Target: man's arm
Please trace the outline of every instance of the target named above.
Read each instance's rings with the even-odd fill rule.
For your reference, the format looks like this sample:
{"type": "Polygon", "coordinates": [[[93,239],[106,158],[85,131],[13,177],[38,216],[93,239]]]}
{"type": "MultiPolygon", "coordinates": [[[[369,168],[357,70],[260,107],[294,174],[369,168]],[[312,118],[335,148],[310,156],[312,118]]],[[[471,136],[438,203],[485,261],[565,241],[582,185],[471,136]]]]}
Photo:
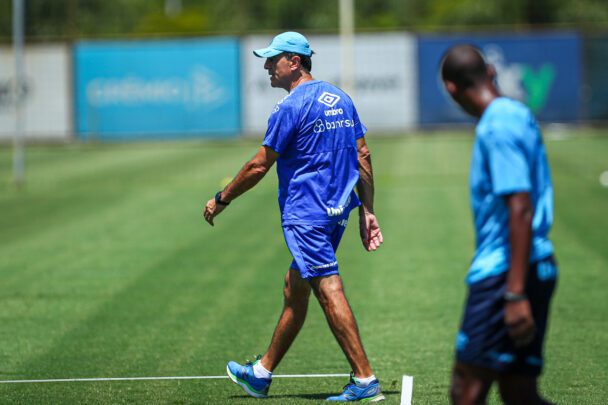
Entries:
{"type": "MultiPolygon", "coordinates": [[[[220,194],[220,200],[224,202],[229,203],[242,194],[256,185],[262,179],[278,158],[279,154],[269,147],[265,146],[261,146],[256,155],[250,161],[246,163],[233,180],[220,194]]],[[[213,218],[218,215],[225,209],[227,205],[216,204],[215,198],[211,198],[207,203],[204,212],[204,217],[210,225],[214,226],[213,218]]]]}
{"type": "Polygon", "coordinates": [[[533,209],[529,193],[525,192],[511,194],[506,197],[509,211],[510,265],[507,280],[505,311],[505,321],[511,337],[517,346],[522,346],[531,342],[535,335],[536,329],[529,301],[525,296],[525,288],[532,236],[532,227],[533,209]]]}
{"type": "Polygon", "coordinates": [[[374,185],[370,151],[367,146],[364,137],[360,137],[357,141],[358,158],[360,178],[357,184],[357,190],[358,196],[362,204],[359,209],[360,234],[364,247],[369,251],[376,250],[384,240],[374,213],[373,205],[374,195],[374,185]]]}

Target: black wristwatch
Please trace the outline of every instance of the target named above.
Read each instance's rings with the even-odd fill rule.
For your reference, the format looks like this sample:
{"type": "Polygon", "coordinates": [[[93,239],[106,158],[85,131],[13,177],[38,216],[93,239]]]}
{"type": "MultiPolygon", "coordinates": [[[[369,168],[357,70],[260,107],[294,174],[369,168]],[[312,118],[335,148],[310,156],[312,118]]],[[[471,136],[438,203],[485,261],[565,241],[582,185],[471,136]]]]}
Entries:
{"type": "Polygon", "coordinates": [[[503,296],[504,301],[509,302],[516,302],[526,300],[529,298],[524,294],[517,294],[510,292],[507,291],[503,296]]]}
{"type": "Polygon", "coordinates": [[[231,203],[230,202],[226,202],[221,200],[221,195],[222,191],[218,191],[216,195],[215,196],[215,200],[216,204],[218,204],[223,206],[227,206],[231,203]]]}

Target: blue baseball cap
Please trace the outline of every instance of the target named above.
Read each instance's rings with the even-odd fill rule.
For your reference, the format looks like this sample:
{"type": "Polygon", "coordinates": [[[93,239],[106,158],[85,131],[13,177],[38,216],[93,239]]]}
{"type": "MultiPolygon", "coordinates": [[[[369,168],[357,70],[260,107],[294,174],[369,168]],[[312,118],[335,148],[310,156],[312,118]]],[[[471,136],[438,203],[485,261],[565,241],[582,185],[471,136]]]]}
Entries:
{"type": "Polygon", "coordinates": [[[313,55],[307,39],[300,33],[288,31],[275,36],[270,45],[266,48],[255,50],[253,52],[257,57],[268,58],[272,57],[284,52],[291,52],[303,55],[309,56],[313,55]]]}

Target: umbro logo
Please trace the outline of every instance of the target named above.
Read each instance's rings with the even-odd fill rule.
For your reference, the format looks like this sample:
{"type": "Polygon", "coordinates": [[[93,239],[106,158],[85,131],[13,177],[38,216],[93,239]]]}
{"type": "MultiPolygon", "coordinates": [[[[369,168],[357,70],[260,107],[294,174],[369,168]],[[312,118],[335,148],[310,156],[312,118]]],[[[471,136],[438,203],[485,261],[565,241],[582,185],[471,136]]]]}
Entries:
{"type": "Polygon", "coordinates": [[[318,101],[325,105],[329,107],[333,107],[337,104],[340,99],[340,96],[327,92],[323,92],[317,101],[318,101]]]}

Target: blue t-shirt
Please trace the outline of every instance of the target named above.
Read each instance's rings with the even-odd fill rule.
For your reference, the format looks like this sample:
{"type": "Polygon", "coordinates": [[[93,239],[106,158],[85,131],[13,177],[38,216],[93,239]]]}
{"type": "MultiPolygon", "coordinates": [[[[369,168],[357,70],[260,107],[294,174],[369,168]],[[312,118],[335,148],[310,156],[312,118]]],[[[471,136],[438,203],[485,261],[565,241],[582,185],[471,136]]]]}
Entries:
{"type": "Polygon", "coordinates": [[[285,97],[277,103],[268,121],[268,128],[262,144],[271,148],[280,155],[277,161],[277,171],[279,182],[278,196],[283,225],[304,224],[310,225],[331,223],[361,203],[353,190],[359,178],[358,156],[356,141],[366,133],[366,127],[360,123],[355,107],[348,95],[333,85],[322,81],[312,80],[298,85],[285,97]]]}
{"type": "Polygon", "coordinates": [[[471,284],[490,276],[508,271],[510,260],[509,224],[509,211],[505,196],[516,192],[529,192],[534,209],[530,263],[535,262],[547,257],[553,253],[553,245],[547,236],[553,221],[553,187],[545,149],[537,122],[530,110],[519,102],[506,98],[497,98],[491,102],[484,112],[477,126],[472,155],[469,180],[471,205],[476,233],[476,250],[466,281],[471,284]]]}

